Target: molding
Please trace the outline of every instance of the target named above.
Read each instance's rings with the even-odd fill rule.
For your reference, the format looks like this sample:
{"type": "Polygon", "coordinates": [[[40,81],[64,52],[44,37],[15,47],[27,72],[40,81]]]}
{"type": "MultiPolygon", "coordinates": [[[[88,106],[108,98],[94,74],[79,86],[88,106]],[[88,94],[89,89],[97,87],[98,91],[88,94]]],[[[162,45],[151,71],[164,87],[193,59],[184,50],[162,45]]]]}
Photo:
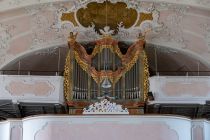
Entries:
{"type": "Polygon", "coordinates": [[[20,125],[21,124],[17,125],[14,125],[10,130],[10,140],[22,140],[23,134],[23,129],[22,124],[20,125]],[[13,139],[11,138],[15,138],[13,136],[13,131],[17,129],[19,129],[19,130],[21,133],[19,138],[13,139]]]}
{"type": "MultiPolygon", "coordinates": [[[[30,6],[41,4],[49,3],[66,2],[66,0],[0,0],[0,12],[19,8],[30,6]]],[[[146,0],[150,2],[165,3],[169,3],[185,5],[197,7],[204,9],[210,9],[210,0],[155,0],[157,1],[151,0],[146,0]]],[[[89,0],[77,0],[80,1],[78,2],[82,1],[82,3],[84,3],[89,0]]],[[[77,2],[72,0],[69,0],[69,2],[73,2],[73,3],[77,4],[77,2]]],[[[104,1],[102,0],[94,0],[97,1],[104,1]]],[[[110,0],[113,1],[118,1],[116,0],[110,0]]],[[[119,0],[122,1],[127,1],[125,0],[119,0]]]]}

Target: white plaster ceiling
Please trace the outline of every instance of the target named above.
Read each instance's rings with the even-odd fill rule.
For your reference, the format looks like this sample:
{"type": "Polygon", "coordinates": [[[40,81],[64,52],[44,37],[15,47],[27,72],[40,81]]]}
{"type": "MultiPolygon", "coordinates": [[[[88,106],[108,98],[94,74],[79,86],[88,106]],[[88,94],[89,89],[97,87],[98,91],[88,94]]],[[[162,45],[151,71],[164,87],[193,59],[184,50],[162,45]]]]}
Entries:
{"type": "MultiPolygon", "coordinates": [[[[67,37],[70,31],[67,25],[60,29],[56,28],[58,21],[58,9],[64,8],[69,9],[76,4],[78,4],[78,0],[41,0],[0,0],[0,68],[2,68],[12,61],[19,57],[23,57],[29,53],[46,48],[53,48],[56,46],[65,46],[67,43],[67,37]]],[[[163,27],[160,31],[147,34],[146,39],[147,42],[156,46],[163,46],[163,48],[171,48],[174,50],[182,52],[197,62],[198,61],[203,65],[210,67],[210,0],[157,0],[155,1],[149,0],[144,2],[149,5],[152,3],[157,11],[158,11],[160,16],[158,20],[159,23],[163,24],[163,27]]],[[[179,63],[185,63],[184,60],[179,63]]],[[[84,4],[86,1],[82,0],[84,4]]]]}

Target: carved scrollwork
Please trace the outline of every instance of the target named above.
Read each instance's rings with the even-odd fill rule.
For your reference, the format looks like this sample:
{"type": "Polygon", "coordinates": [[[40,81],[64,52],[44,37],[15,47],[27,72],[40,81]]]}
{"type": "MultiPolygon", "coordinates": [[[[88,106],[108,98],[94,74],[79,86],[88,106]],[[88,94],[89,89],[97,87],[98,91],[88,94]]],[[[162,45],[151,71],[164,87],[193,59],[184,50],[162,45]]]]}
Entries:
{"type": "Polygon", "coordinates": [[[90,74],[95,81],[95,82],[99,84],[106,78],[108,78],[111,82],[115,84],[122,76],[125,73],[130,70],[137,61],[143,49],[143,44],[145,43],[141,40],[137,42],[128,49],[126,54],[124,56],[120,51],[120,50],[117,45],[117,42],[111,38],[106,38],[106,37],[102,39],[97,41],[96,40],[97,45],[93,51],[94,52],[90,55],[87,54],[86,50],[82,46],[77,43],[71,44],[70,47],[74,49],[74,55],[77,62],[81,67],[83,70],[90,74]],[[109,71],[111,70],[105,71],[98,71],[93,67],[91,66],[92,60],[92,59],[97,53],[101,52],[104,48],[109,48],[112,52],[117,54],[122,61],[122,65],[124,66],[118,68],[116,71],[109,71]]]}
{"type": "Polygon", "coordinates": [[[101,102],[97,102],[93,104],[92,104],[86,109],[85,107],[83,110],[83,114],[129,114],[128,110],[127,108],[123,109],[122,106],[123,105],[117,105],[116,103],[112,103],[106,99],[102,99],[104,100],[101,100],[101,102]]]}

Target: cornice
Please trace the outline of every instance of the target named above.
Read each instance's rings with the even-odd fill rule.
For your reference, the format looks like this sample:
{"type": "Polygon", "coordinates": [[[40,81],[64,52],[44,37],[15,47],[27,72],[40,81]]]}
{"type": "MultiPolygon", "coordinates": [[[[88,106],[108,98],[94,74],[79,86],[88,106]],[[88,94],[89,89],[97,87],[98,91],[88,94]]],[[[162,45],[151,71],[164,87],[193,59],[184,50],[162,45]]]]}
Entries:
{"type": "MultiPolygon", "coordinates": [[[[36,5],[48,3],[65,2],[72,2],[76,4],[78,4],[78,1],[81,1],[81,3],[86,3],[94,0],[0,0],[0,12],[6,11],[14,9],[36,5]]],[[[210,10],[210,0],[176,0],[145,0],[141,1],[139,0],[136,2],[147,2],[164,3],[162,4],[167,3],[175,4],[184,5],[201,8],[202,9],[210,10]]],[[[110,0],[114,2],[121,1],[129,1],[127,0],[110,0]]],[[[104,0],[95,0],[96,1],[100,2],[104,0]]]]}

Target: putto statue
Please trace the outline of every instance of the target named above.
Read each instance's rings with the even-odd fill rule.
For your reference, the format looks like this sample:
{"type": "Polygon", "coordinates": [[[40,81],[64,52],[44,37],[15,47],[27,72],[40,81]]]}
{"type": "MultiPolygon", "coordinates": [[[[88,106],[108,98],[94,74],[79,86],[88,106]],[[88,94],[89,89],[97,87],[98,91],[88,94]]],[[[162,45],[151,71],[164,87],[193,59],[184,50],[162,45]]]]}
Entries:
{"type": "Polygon", "coordinates": [[[144,34],[141,32],[140,31],[138,38],[139,40],[143,40],[144,42],[145,38],[145,34],[144,34]]]}
{"type": "Polygon", "coordinates": [[[69,33],[68,42],[70,44],[74,44],[76,42],[76,38],[78,34],[79,33],[75,33],[75,34],[72,32],[69,33]]]}

